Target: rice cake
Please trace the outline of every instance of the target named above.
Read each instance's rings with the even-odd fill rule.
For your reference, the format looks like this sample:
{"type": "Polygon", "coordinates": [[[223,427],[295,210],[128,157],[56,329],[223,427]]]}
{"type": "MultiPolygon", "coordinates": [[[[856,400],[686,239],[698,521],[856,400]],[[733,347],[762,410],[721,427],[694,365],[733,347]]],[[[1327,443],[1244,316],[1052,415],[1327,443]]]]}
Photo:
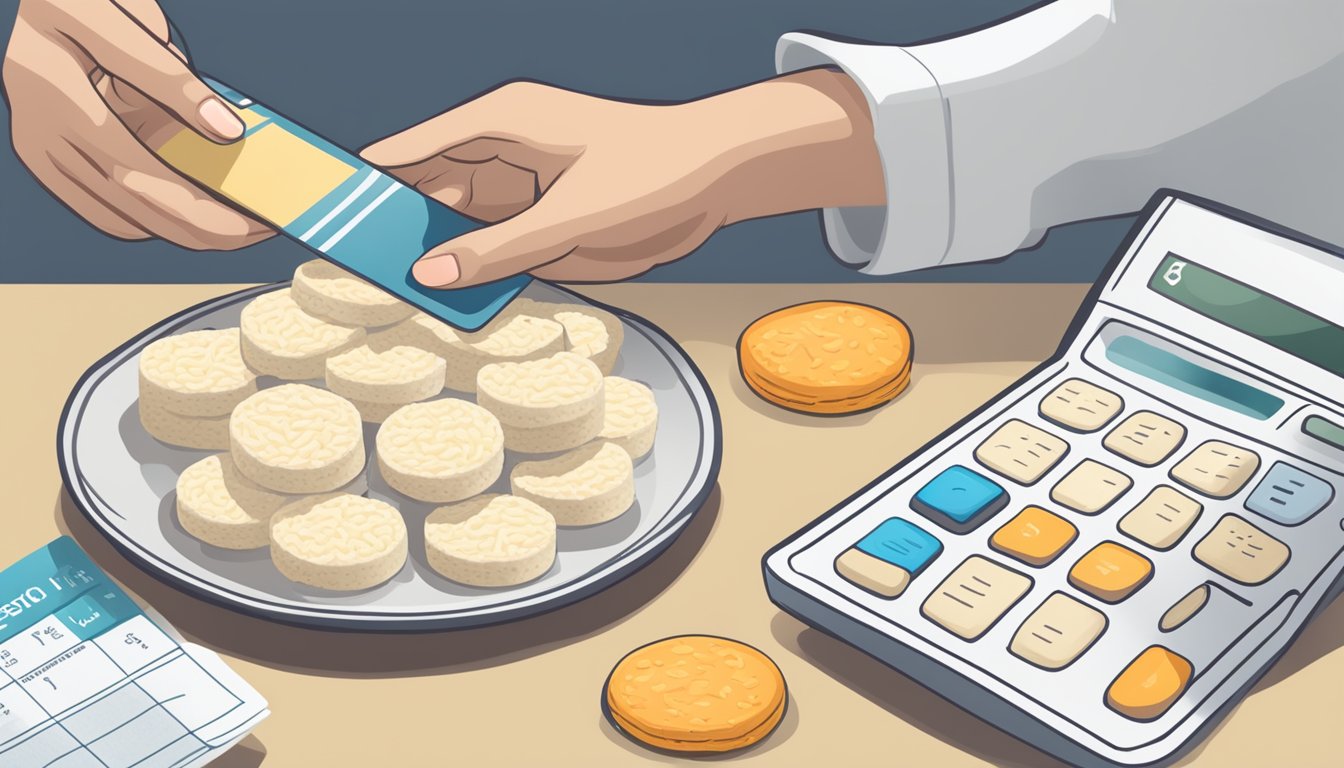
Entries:
{"type": "Polygon", "coordinates": [[[610,374],[616,363],[624,339],[624,325],[618,317],[609,311],[585,304],[546,302],[520,297],[510,305],[510,309],[523,314],[552,319],[561,324],[564,332],[564,349],[591,359],[605,375],[610,374]]]}
{"type": "Polygon", "coordinates": [[[407,558],[407,528],[400,512],[386,502],[345,493],[331,493],[299,500],[282,507],[271,519],[270,536],[272,562],[283,575],[293,581],[328,590],[351,591],[375,587],[400,572],[407,558]]]}
{"type": "Polygon", "coordinates": [[[619,661],[606,680],[603,710],[614,726],[631,738],[653,748],[692,753],[720,753],[751,746],[768,736],[783,718],[788,699],[786,683],[777,665],[759,649],[725,638],[689,635],[663,639],[634,650],[619,661]]]}
{"type": "Polygon", "coordinates": [[[612,520],[631,508],[636,498],[632,459],[622,447],[610,442],[598,442],[548,460],[518,463],[511,472],[511,488],[514,495],[533,501],[552,514],[559,526],[587,526],[612,520]]]}
{"type": "Polygon", "coordinates": [[[610,374],[614,368],[623,340],[624,330],[622,322],[612,313],[590,306],[582,306],[572,309],[556,312],[553,316],[564,328],[567,350],[588,358],[594,362],[604,375],[610,374]]]}
{"type": "Polygon", "coordinates": [[[604,423],[604,408],[599,407],[575,419],[566,422],[538,427],[518,427],[507,424],[501,424],[506,449],[522,453],[533,454],[552,453],[576,448],[596,439],[604,423]]]}
{"type": "Polygon", "coordinates": [[[359,474],[365,463],[365,449],[360,415],[353,405],[338,395],[305,384],[286,384],[253,394],[235,409],[229,423],[230,453],[238,469],[244,476],[267,489],[287,493],[320,493],[340,488],[359,474]]]}
{"type": "Polygon", "coordinates": [[[293,297],[297,304],[310,314],[345,325],[372,326],[386,326],[406,319],[416,313],[416,309],[388,292],[323,259],[316,259],[301,264],[294,272],[292,284],[293,297]]]}
{"type": "Polygon", "coordinates": [[[427,517],[425,523],[426,558],[430,566],[444,578],[478,587],[497,587],[517,585],[537,578],[549,570],[556,557],[556,521],[548,511],[529,500],[511,495],[488,494],[457,504],[438,508],[427,517]]]}
{"type": "MultiPolygon", "coordinates": [[[[238,473],[229,453],[220,453],[205,458],[184,469],[176,483],[175,506],[178,521],[186,532],[205,543],[227,549],[243,550],[264,547],[269,544],[269,527],[271,518],[283,505],[299,500],[300,496],[272,492],[253,483],[238,473]]],[[[368,489],[361,474],[343,488],[343,492],[359,495],[368,489]]]]}
{"type": "Polygon", "coordinates": [[[307,313],[295,302],[290,289],[281,289],[257,297],[242,309],[240,321],[243,358],[257,372],[289,380],[323,379],[325,372],[325,362],[328,357],[363,343],[366,335],[364,328],[336,324],[307,313]]]}
{"type": "Polygon", "coordinates": [[[642,383],[621,377],[607,376],[604,382],[604,422],[597,438],[621,445],[634,460],[640,458],[649,452],[654,444],[658,414],[657,404],[652,391],[642,383]]]}
{"type": "Polygon", "coordinates": [[[499,421],[484,408],[462,400],[444,399],[404,406],[389,416],[377,431],[376,444],[378,463],[383,477],[390,487],[411,498],[431,502],[447,502],[465,499],[487,489],[500,475],[503,465],[504,440],[499,421]]]}
{"type": "Polygon", "coordinates": [[[533,428],[570,422],[601,408],[603,400],[603,376],[597,366],[585,357],[571,352],[559,352],[545,359],[515,363],[495,363],[482,367],[477,377],[477,402],[495,414],[502,423],[516,427],[533,428]]]}
{"type": "Polygon", "coordinates": [[[896,397],[908,385],[912,354],[911,332],[899,318],[875,307],[844,302],[821,301],[786,308],[764,315],[745,330],[737,343],[742,376],[751,389],[771,403],[806,413],[843,414],[875,407],[896,397]]]}
{"type": "Polygon", "coordinates": [[[242,357],[239,328],[192,331],[159,339],[146,346],[139,356],[139,397],[145,404],[186,416],[227,416],[238,403],[257,391],[256,374],[247,366],[242,357]]]}
{"type": "Polygon", "coordinates": [[[563,328],[557,321],[519,313],[512,305],[481,329],[472,333],[463,332],[427,315],[418,315],[410,320],[403,333],[409,334],[413,344],[443,357],[447,364],[446,387],[461,392],[476,392],[477,372],[485,365],[497,362],[519,362],[544,358],[564,349],[563,328]]]}
{"type": "Polygon", "coordinates": [[[227,452],[209,456],[184,469],[176,483],[175,506],[178,520],[184,530],[205,543],[228,549],[243,550],[264,547],[269,544],[269,522],[275,512],[286,504],[295,500],[295,496],[272,492],[258,486],[240,475],[227,452]]]}
{"type": "Polygon", "coordinates": [[[172,412],[139,399],[136,404],[141,425],[151,437],[169,445],[202,450],[228,450],[230,416],[186,416],[172,412]]]}
{"type": "Polygon", "coordinates": [[[362,345],[326,359],[326,384],[331,391],[353,401],[403,405],[436,396],[444,387],[445,363],[442,358],[424,350],[408,346],[395,346],[379,353],[366,345],[362,345]]]}

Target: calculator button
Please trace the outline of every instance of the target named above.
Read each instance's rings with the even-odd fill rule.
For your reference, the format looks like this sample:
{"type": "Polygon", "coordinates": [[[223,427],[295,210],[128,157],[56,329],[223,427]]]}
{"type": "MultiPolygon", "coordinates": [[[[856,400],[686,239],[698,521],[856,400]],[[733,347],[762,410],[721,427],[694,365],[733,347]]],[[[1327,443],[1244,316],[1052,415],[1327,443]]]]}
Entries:
{"type": "Polygon", "coordinates": [[[1259,456],[1255,452],[1220,441],[1212,440],[1203,443],[1171,469],[1171,477],[1186,486],[1214,498],[1224,499],[1235,495],[1255,473],[1260,463],[1259,456]]]}
{"type": "Polygon", "coordinates": [[[1265,582],[1279,571],[1289,559],[1290,551],[1286,545],[1240,517],[1230,514],[1224,516],[1219,522],[1196,546],[1193,553],[1197,560],[1230,579],[1244,585],[1255,585],[1265,582]]]}
{"type": "Polygon", "coordinates": [[[886,598],[894,598],[902,594],[911,579],[941,552],[942,546],[938,540],[910,522],[899,518],[890,518],[879,525],[836,559],[835,570],[842,577],[860,587],[886,598]]]}
{"type": "Polygon", "coordinates": [[[1052,468],[1069,450],[1068,443],[1052,434],[1017,419],[1011,419],[1002,425],[975,450],[975,458],[989,469],[1025,485],[1031,485],[1052,468]]]}
{"type": "Polygon", "coordinates": [[[860,551],[908,571],[912,576],[917,574],[940,553],[942,546],[940,541],[917,526],[901,518],[889,518],[860,540],[854,547],[860,551]]]}
{"type": "Polygon", "coordinates": [[[1031,663],[1049,670],[1061,669],[1073,662],[1098,639],[1107,626],[1107,619],[1101,612],[1061,592],[1056,592],[1046,599],[1026,620],[1018,630],[1010,645],[1009,652],[1031,663]]]}
{"type": "Polygon", "coordinates": [[[991,514],[1003,508],[1008,503],[1008,494],[1001,486],[977,472],[960,465],[955,465],[946,469],[923,486],[912,499],[911,505],[917,511],[938,521],[943,517],[957,524],[967,524],[979,516],[991,514]]]}
{"type": "Polygon", "coordinates": [[[1180,541],[1200,515],[1204,507],[1201,503],[1171,487],[1163,485],[1155,488],[1132,510],[1121,519],[1118,525],[1120,531],[1133,538],[1158,550],[1168,550],[1180,541]]]}
{"type": "Polygon", "coordinates": [[[981,636],[1029,590],[1032,583],[1030,578],[979,556],[971,556],[954,570],[924,602],[921,610],[926,617],[963,639],[974,640],[981,636]]]}
{"type": "Polygon", "coordinates": [[[1106,704],[1120,714],[1132,719],[1142,721],[1154,720],[1166,712],[1185,690],[1192,676],[1193,668],[1188,660],[1162,646],[1150,646],[1132,661],[1108,687],[1106,695],[1106,704]]]}
{"type": "Polygon", "coordinates": [[[1041,567],[1053,561],[1077,536],[1077,528],[1066,520],[1038,506],[1027,506],[993,534],[989,542],[994,549],[1032,566],[1041,567]]]}
{"type": "Polygon", "coordinates": [[[1185,623],[1202,609],[1207,603],[1210,596],[1210,586],[1206,583],[1197,587],[1183,597],[1164,613],[1159,622],[1159,629],[1164,632],[1173,631],[1185,623]]]}
{"type": "Polygon", "coordinates": [[[1282,462],[1276,462],[1250,495],[1245,504],[1247,509],[1281,524],[1292,526],[1304,522],[1325,507],[1334,496],[1334,488],[1329,482],[1296,467],[1282,462]]]}
{"type": "Polygon", "coordinates": [[[1108,434],[1103,442],[1104,447],[1138,464],[1145,466],[1155,466],[1171,455],[1185,438],[1186,430],[1181,424],[1150,411],[1139,411],[1129,416],[1108,434]]]}
{"type": "Polygon", "coordinates": [[[895,598],[904,592],[911,579],[911,574],[902,568],[868,554],[856,548],[850,548],[841,554],[835,562],[835,570],[842,577],[858,586],[885,598],[895,598]]]}
{"type": "Polygon", "coordinates": [[[1051,500],[1083,514],[1096,514],[1104,510],[1131,487],[1132,480],[1121,472],[1094,460],[1088,459],[1081,462],[1055,485],[1051,492],[1051,500]]]}
{"type": "Polygon", "coordinates": [[[1123,399],[1117,394],[1078,378],[1071,378],[1061,383],[1042,400],[1039,406],[1041,416],[1059,425],[1078,432],[1093,432],[1103,427],[1119,413],[1123,406],[1123,399]]]}
{"type": "Polygon", "coordinates": [[[1149,560],[1133,550],[1113,542],[1102,542],[1085,554],[1070,570],[1068,579],[1073,586],[1105,602],[1116,603],[1122,601],[1146,583],[1153,574],[1153,565],[1149,560]]]}

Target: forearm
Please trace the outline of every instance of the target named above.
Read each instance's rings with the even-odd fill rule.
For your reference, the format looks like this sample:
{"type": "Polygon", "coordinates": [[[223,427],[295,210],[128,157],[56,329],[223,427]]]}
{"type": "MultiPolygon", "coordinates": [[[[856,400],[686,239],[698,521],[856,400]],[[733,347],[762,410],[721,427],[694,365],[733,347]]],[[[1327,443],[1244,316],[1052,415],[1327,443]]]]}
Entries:
{"type": "Polygon", "coordinates": [[[713,162],[716,175],[707,192],[724,212],[725,224],[789,212],[830,207],[883,205],[885,195],[882,168],[874,140],[872,119],[864,95],[849,77],[835,70],[813,68],[685,104],[685,116],[717,150],[713,162]]]}

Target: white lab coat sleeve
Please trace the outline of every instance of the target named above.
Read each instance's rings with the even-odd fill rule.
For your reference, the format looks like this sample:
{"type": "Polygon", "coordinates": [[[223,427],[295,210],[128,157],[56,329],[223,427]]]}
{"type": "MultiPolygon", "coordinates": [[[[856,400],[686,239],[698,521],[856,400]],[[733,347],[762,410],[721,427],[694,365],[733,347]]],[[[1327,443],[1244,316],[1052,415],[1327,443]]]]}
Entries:
{"type": "Polygon", "coordinates": [[[827,209],[822,213],[830,246],[842,260],[868,273],[883,274],[997,258],[1039,241],[1046,229],[1056,224],[1135,211],[1159,188],[1173,188],[1211,198],[1328,240],[1344,241],[1344,140],[1344,3],[1337,0],[1057,0],[1007,21],[946,40],[906,47],[843,42],[801,32],[780,39],[775,60],[780,73],[823,65],[841,67],[863,88],[872,112],[888,197],[885,208],[827,209]]]}

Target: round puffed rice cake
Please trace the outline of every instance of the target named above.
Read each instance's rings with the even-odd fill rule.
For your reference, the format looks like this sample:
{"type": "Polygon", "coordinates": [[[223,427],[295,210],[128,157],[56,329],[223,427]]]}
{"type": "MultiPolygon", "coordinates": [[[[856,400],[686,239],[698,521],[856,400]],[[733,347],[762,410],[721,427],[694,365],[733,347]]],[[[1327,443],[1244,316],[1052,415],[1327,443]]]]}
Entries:
{"type": "Polygon", "coordinates": [[[621,377],[607,376],[604,383],[604,423],[598,437],[622,446],[632,458],[637,459],[648,453],[654,445],[658,415],[657,404],[652,390],[642,383],[621,377]]]}
{"type": "Polygon", "coordinates": [[[603,375],[597,366],[587,358],[571,352],[559,352],[547,358],[516,363],[495,363],[482,367],[477,376],[477,402],[492,412],[505,424],[524,428],[540,427],[573,421],[601,407],[603,396],[603,375]]]}
{"type": "Polygon", "coordinates": [[[229,423],[230,453],[238,469],[244,476],[265,488],[286,493],[319,493],[338,489],[359,474],[365,463],[365,449],[360,415],[352,404],[338,395],[305,384],[287,384],[261,391],[242,402],[234,411],[229,423]]]}
{"type": "Polygon", "coordinates": [[[175,505],[178,520],[185,531],[205,543],[228,549],[243,550],[265,547],[269,542],[269,526],[271,517],[284,505],[294,500],[293,496],[269,491],[251,482],[238,473],[230,456],[226,453],[208,456],[183,470],[176,484],[175,505]]]}
{"type": "Polygon", "coordinates": [[[345,493],[333,493],[302,499],[285,506],[275,513],[270,526],[271,557],[278,570],[290,580],[329,590],[351,591],[370,588],[385,582],[402,569],[407,557],[407,530],[401,513],[389,504],[378,500],[345,493]]]}
{"type": "Polygon", "coordinates": [[[186,416],[227,416],[236,405],[257,390],[256,375],[243,360],[239,328],[225,329],[192,331],[159,339],[146,346],[139,356],[139,398],[150,406],[186,416]]]}
{"type": "Polygon", "coordinates": [[[462,583],[482,587],[499,587],[520,584],[541,576],[551,567],[556,555],[556,522],[549,512],[529,500],[509,495],[487,494],[453,505],[437,508],[425,520],[426,558],[431,567],[446,578],[462,583]]]}
{"type": "Polygon", "coordinates": [[[292,288],[295,301],[308,313],[347,325],[372,326],[385,326],[404,320],[416,312],[415,308],[386,291],[323,259],[316,259],[300,264],[293,275],[292,288]]]}
{"type": "Polygon", "coordinates": [[[477,372],[485,365],[496,362],[517,362],[542,358],[564,350],[563,328],[556,321],[518,313],[512,306],[480,330],[469,333],[457,330],[434,318],[421,313],[407,322],[406,327],[396,326],[414,344],[443,357],[447,364],[446,387],[461,392],[476,392],[477,372]]]}
{"type": "Polygon", "coordinates": [[[503,466],[503,436],[498,420],[486,409],[463,400],[443,399],[404,406],[388,416],[379,428],[376,439],[376,450],[379,468],[383,478],[393,489],[411,498],[431,502],[459,501],[482,492],[499,477],[503,466]]]}
{"type": "Polygon", "coordinates": [[[624,449],[611,442],[596,442],[551,459],[518,463],[511,472],[510,481],[514,495],[531,500],[551,513],[560,526],[588,526],[612,520],[631,508],[636,498],[632,459],[624,449]]]}
{"type": "Polygon", "coordinates": [[[421,349],[408,346],[396,346],[378,353],[365,344],[326,359],[326,384],[331,391],[354,401],[403,405],[436,396],[444,387],[445,362],[441,357],[421,349]]]}
{"type": "Polygon", "coordinates": [[[288,380],[310,380],[324,378],[326,358],[365,342],[366,331],[361,327],[337,324],[306,312],[294,300],[291,289],[282,289],[260,295],[243,308],[240,319],[243,357],[250,367],[260,373],[288,380]]]}

